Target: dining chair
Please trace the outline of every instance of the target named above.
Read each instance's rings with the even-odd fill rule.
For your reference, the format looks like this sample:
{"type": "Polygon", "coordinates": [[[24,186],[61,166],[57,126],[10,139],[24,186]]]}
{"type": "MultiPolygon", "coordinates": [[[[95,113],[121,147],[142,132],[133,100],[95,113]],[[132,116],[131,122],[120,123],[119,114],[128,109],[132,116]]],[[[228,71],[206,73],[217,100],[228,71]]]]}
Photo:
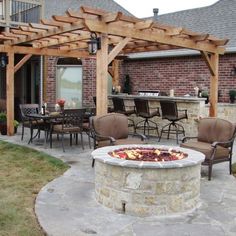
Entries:
{"type": "Polygon", "coordinates": [[[50,147],[52,147],[52,134],[57,134],[61,136],[61,140],[63,151],[64,152],[65,152],[64,143],[64,135],[69,134],[70,136],[70,145],[72,145],[72,141],[73,135],[75,136],[76,140],[76,145],[78,142],[78,134],[80,134],[81,140],[82,149],[84,149],[83,138],[83,121],[84,117],[85,109],[67,109],[63,112],[60,124],[53,124],[52,122],[52,126],[50,132],[50,147]]]}
{"type": "Polygon", "coordinates": [[[94,108],[86,108],[86,110],[84,114],[83,123],[83,132],[87,134],[89,145],[90,149],[91,147],[91,138],[93,138],[91,131],[90,119],[91,117],[96,115],[96,108],[92,107],[94,108]]]}
{"type": "Polygon", "coordinates": [[[24,131],[26,127],[30,129],[30,138],[29,143],[32,142],[33,138],[34,138],[33,134],[34,130],[37,130],[35,137],[38,135],[39,138],[40,136],[40,130],[44,129],[43,124],[44,126],[44,122],[42,120],[38,120],[30,118],[28,115],[33,114],[38,114],[40,109],[39,104],[19,104],[21,120],[22,124],[22,131],[21,140],[23,140],[24,135],[24,131]]]}

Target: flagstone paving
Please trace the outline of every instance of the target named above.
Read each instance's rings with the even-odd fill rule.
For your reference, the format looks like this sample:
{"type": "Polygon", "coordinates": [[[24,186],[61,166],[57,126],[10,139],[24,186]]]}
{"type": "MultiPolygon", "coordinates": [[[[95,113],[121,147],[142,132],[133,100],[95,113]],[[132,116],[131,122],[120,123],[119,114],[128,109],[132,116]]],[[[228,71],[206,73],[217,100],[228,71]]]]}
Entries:
{"type": "MultiPolygon", "coordinates": [[[[72,147],[65,145],[66,152],[63,153],[60,142],[55,141],[52,149],[43,146],[43,140],[35,140],[33,144],[27,145],[27,138],[21,142],[20,138],[20,134],[11,137],[5,136],[0,136],[0,140],[5,140],[10,142],[28,146],[47,153],[68,163],[71,167],[64,175],[52,181],[42,188],[37,197],[35,205],[35,211],[40,224],[47,234],[51,236],[81,236],[85,235],[118,236],[195,236],[203,235],[212,236],[232,236],[236,235],[236,179],[228,174],[228,163],[223,163],[213,166],[213,170],[212,181],[208,181],[206,176],[207,168],[202,167],[201,189],[200,202],[198,209],[187,214],[178,214],[173,216],[163,217],[158,216],[142,218],[116,213],[96,202],[94,195],[94,170],[91,166],[91,149],[86,145],[84,151],[80,146],[73,145],[72,147]]],[[[176,145],[174,141],[164,141],[162,144],[176,145]]],[[[151,139],[150,142],[157,143],[155,139],[151,139]]],[[[234,161],[236,159],[234,154],[234,161]]]]}

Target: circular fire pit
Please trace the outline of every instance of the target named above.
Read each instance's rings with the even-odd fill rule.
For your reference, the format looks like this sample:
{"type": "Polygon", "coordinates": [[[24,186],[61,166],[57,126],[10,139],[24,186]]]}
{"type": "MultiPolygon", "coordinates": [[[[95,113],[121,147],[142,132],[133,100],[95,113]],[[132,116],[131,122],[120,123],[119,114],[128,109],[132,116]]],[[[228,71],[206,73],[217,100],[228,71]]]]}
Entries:
{"type": "Polygon", "coordinates": [[[95,195],[98,202],[116,211],[139,216],[164,215],[186,212],[194,209],[198,206],[200,191],[200,170],[201,162],[205,159],[202,153],[187,149],[175,147],[152,145],[123,145],[121,146],[112,146],[100,148],[92,152],[92,156],[96,159],[95,172],[95,195]],[[170,160],[157,159],[156,153],[163,152],[164,159],[168,156],[172,159],[170,160]],[[142,157],[139,162],[132,157],[137,156],[140,158],[140,153],[145,155],[149,158],[142,157]],[[125,155],[121,153],[126,153],[131,153],[128,158],[124,158],[125,155]],[[171,152],[173,155],[166,155],[171,152]],[[151,156],[153,161],[149,161],[151,156]],[[178,157],[181,153],[181,158],[178,157]]]}

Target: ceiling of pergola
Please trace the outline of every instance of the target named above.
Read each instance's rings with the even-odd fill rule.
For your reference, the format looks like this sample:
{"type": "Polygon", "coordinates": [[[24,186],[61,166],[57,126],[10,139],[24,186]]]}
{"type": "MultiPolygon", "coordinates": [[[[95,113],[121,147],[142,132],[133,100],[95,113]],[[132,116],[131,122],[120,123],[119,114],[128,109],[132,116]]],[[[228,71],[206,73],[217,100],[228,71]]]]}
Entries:
{"type": "Polygon", "coordinates": [[[180,48],[186,48],[193,49],[210,53],[224,53],[224,47],[227,43],[229,39],[219,39],[211,35],[192,32],[183,28],[178,28],[161,24],[150,20],[143,20],[133,17],[123,15],[121,12],[115,13],[111,13],[100,10],[87,7],[81,7],[79,11],[68,10],[64,16],[54,16],[49,20],[43,19],[40,24],[32,23],[28,25],[10,29],[10,32],[2,32],[0,35],[0,43],[5,46],[24,46],[37,49],[56,49],[62,52],[84,52],[84,56],[88,51],[88,43],[92,31],[98,34],[108,34],[108,43],[111,49],[123,41],[123,45],[120,49],[119,55],[140,52],[177,49],[180,48]]]}

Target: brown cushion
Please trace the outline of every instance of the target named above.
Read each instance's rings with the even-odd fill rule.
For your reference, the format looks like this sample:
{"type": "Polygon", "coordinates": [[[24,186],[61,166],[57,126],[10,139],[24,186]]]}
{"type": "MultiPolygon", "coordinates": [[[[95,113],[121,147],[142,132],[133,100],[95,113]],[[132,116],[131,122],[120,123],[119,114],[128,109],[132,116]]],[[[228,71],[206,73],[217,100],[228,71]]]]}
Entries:
{"type": "Polygon", "coordinates": [[[225,141],[229,141],[232,137],[234,133],[235,127],[236,126],[232,123],[226,120],[218,118],[204,118],[199,121],[198,130],[198,141],[210,143],[212,143],[216,141],[222,142],[225,141]]]}
{"type": "Polygon", "coordinates": [[[135,112],[135,110],[133,109],[131,110],[127,110],[126,109],[125,114],[129,116],[130,115],[134,114],[135,112]]]}
{"type": "MultiPolygon", "coordinates": [[[[116,140],[115,145],[122,145],[137,144],[145,144],[146,142],[141,140],[140,138],[135,138],[131,137],[131,138],[122,139],[116,140]]],[[[110,141],[99,141],[98,143],[98,147],[102,147],[111,145],[110,141]]]]}
{"type": "Polygon", "coordinates": [[[85,131],[89,131],[90,129],[90,124],[88,122],[84,122],[82,126],[83,130],[85,131]]]}
{"type": "Polygon", "coordinates": [[[114,113],[108,113],[110,114],[100,116],[96,116],[93,118],[93,122],[94,128],[96,132],[97,133],[104,136],[110,136],[116,139],[120,139],[127,138],[128,136],[128,120],[126,116],[122,114],[114,113]]]}
{"type": "Polygon", "coordinates": [[[81,132],[81,128],[79,127],[72,127],[74,126],[70,127],[63,127],[63,125],[59,125],[61,124],[57,125],[54,125],[53,127],[53,131],[63,133],[72,133],[81,132]]]}
{"type": "MultiPolygon", "coordinates": [[[[192,140],[186,143],[181,143],[180,146],[184,148],[187,148],[195,150],[203,153],[204,154],[206,159],[209,159],[211,155],[213,149],[210,143],[203,142],[197,141],[192,141],[192,140]]],[[[217,147],[214,159],[221,158],[225,157],[224,158],[229,156],[229,149],[221,146],[217,146],[217,147]]]]}
{"type": "Polygon", "coordinates": [[[35,121],[37,120],[33,120],[31,121],[26,121],[22,122],[24,123],[24,126],[28,127],[33,126],[38,127],[36,126],[41,126],[45,124],[43,120],[39,120],[35,121]]]}

